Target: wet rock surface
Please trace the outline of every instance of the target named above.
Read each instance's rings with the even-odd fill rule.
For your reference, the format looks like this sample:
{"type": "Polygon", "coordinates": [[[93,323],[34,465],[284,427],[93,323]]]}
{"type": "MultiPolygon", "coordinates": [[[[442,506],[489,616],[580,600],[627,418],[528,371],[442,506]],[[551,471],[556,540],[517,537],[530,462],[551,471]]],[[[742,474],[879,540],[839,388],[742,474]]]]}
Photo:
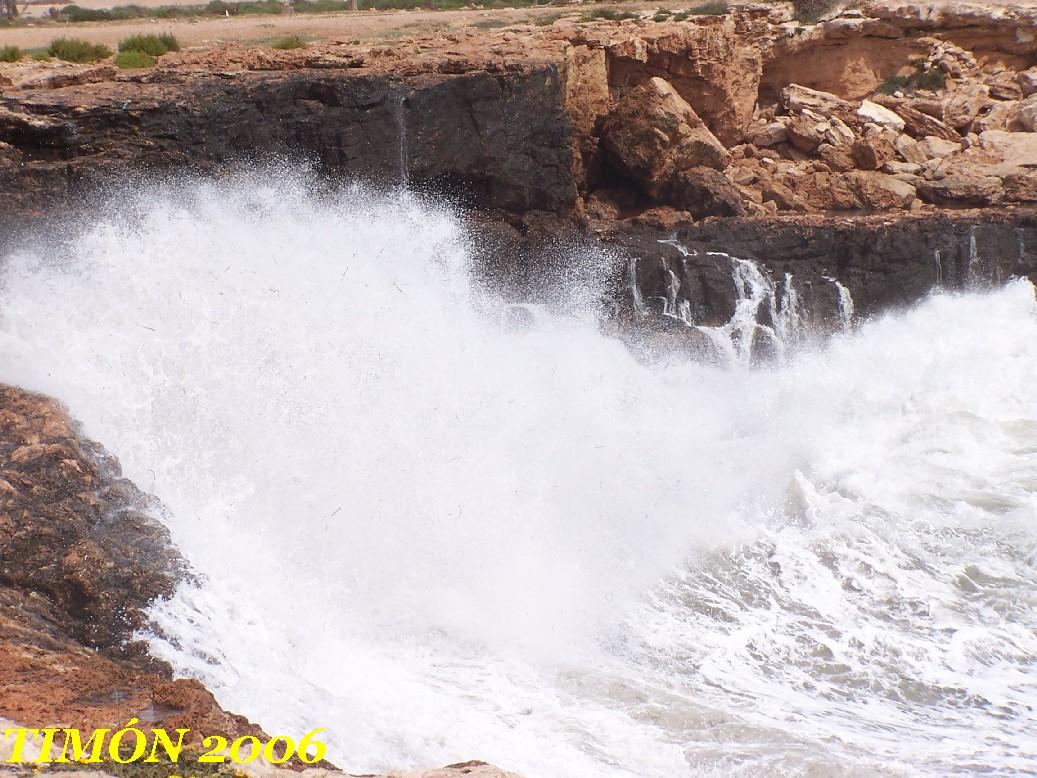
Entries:
{"type": "Polygon", "coordinates": [[[62,406],[54,400],[0,384],[0,716],[32,726],[121,727],[133,716],[153,726],[186,726],[199,731],[247,734],[261,732],[244,718],[226,713],[196,680],[173,680],[169,667],[148,656],[143,645],[134,640],[135,631],[148,628],[146,609],[156,598],[168,596],[188,570],[159,520],[160,506],[121,476],[117,461],[84,435],[62,406]]]}
{"type": "Polygon", "coordinates": [[[691,323],[718,326],[732,318],[738,296],[732,277],[732,257],[756,261],[775,282],[794,287],[803,306],[804,323],[826,331],[840,328],[839,282],[851,293],[856,315],[865,317],[912,304],[933,291],[958,291],[988,287],[1019,277],[1037,277],[1037,213],[957,212],[932,216],[874,217],[850,219],[828,218],[717,219],[702,223],[673,225],[670,230],[646,224],[613,234],[609,240],[634,260],[623,280],[617,299],[630,301],[633,297],[621,287],[635,282],[645,306],[640,313],[628,302],[624,316],[656,318],[676,303],[686,303],[691,323]]]}
{"type": "MultiPolygon", "coordinates": [[[[624,327],[708,358],[709,343],[691,324],[718,325],[730,320],[738,298],[731,258],[756,261],[777,287],[796,288],[806,322],[830,330],[840,325],[840,284],[852,295],[858,317],[913,303],[935,289],[962,290],[1037,274],[1037,48],[1037,16],[1030,10],[880,1],[815,24],[803,24],[780,7],[745,7],[728,14],[671,22],[575,23],[405,38],[388,48],[326,42],[295,53],[236,48],[168,55],[154,71],[125,73],[101,66],[2,66],[0,106],[0,243],[12,239],[14,225],[78,209],[105,182],[171,171],[216,172],[274,159],[304,159],[334,178],[363,178],[456,196],[481,212],[479,259],[488,274],[511,275],[518,286],[551,285],[547,265],[563,266],[570,248],[605,246],[617,267],[607,301],[624,327]]],[[[120,476],[116,461],[83,435],[57,402],[9,387],[0,391],[0,716],[35,725],[118,727],[134,716],[149,724],[234,735],[260,732],[252,723],[224,711],[196,681],[177,680],[134,641],[150,603],[169,594],[188,571],[158,520],[161,508],[120,476]]],[[[469,763],[405,776],[508,776],[487,764],[469,763]]]]}

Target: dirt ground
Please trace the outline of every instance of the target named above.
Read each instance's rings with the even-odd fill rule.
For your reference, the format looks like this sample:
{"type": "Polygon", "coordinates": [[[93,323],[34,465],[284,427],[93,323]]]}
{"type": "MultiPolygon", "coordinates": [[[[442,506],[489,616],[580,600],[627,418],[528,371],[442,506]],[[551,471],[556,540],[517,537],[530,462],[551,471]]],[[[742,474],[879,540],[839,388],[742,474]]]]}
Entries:
{"type": "MultiPolygon", "coordinates": [[[[549,7],[485,10],[464,9],[460,10],[364,11],[355,13],[260,15],[179,19],[143,19],[118,22],[83,23],[62,25],[48,24],[0,29],[0,45],[15,45],[24,49],[46,47],[56,37],[73,36],[113,47],[123,38],[138,33],[173,33],[184,47],[212,47],[231,42],[260,43],[288,35],[296,35],[306,39],[352,41],[382,40],[434,30],[469,26],[482,27],[498,27],[564,14],[581,15],[590,9],[578,5],[549,7]]],[[[623,2],[620,6],[626,10],[671,7],[668,3],[623,2]]],[[[111,7],[111,0],[86,0],[82,6],[111,7]]],[[[137,5],[170,5],[170,0],[133,0],[137,5]]],[[[203,0],[189,0],[189,4],[198,4],[203,0]]],[[[595,9],[608,4],[594,3],[595,9]]],[[[677,1],[672,7],[681,7],[677,1]]]]}

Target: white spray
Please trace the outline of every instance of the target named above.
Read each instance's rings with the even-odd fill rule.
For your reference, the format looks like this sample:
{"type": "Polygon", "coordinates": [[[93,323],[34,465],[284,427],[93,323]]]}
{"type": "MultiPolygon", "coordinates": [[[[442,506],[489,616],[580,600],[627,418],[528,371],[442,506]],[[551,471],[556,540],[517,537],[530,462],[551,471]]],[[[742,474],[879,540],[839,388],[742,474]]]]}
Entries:
{"type": "MultiPolygon", "coordinates": [[[[783,367],[755,371],[678,361],[648,367],[600,333],[589,314],[560,319],[539,309],[523,329],[501,327],[501,302],[470,284],[465,237],[452,215],[409,198],[385,198],[360,189],[309,197],[304,181],[260,176],[237,181],[146,189],[120,203],[126,218],[100,217],[71,244],[31,246],[6,261],[2,282],[0,379],[57,395],[121,459],[128,475],[167,503],[173,536],[204,578],[155,610],[164,638],[152,638],[153,652],[206,683],[224,704],[280,734],[327,726],[332,760],[355,771],[484,758],[535,778],[625,776],[907,773],[945,775],[966,766],[1009,773],[1037,771],[1037,589],[1034,485],[1037,481],[1037,311],[1031,285],[1020,282],[994,294],[934,298],[907,315],[868,323],[822,350],[805,350],[783,367]]],[[[750,342],[768,289],[750,263],[736,263],[743,287],[732,350],[750,342]]]]}

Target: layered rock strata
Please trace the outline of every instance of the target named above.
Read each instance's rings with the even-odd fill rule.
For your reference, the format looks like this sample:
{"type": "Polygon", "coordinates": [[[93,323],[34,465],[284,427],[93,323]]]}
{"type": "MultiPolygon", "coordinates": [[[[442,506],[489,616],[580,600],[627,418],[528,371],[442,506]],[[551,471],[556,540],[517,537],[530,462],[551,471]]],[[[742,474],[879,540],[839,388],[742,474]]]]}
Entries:
{"type": "Polygon", "coordinates": [[[117,71],[109,66],[4,65],[0,126],[0,184],[9,220],[76,204],[77,193],[112,175],[185,168],[208,171],[245,161],[290,157],[312,160],[330,173],[391,183],[408,180],[481,207],[573,213],[617,203],[617,217],[660,204],[696,216],[980,206],[1036,201],[1034,128],[1037,121],[1037,25],[1031,12],[966,5],[931,6],[878,2],[812,25],[797,22],[783,6],[738,6],[729,14],[656,22],[645,17],[620,23],[586,22],[565,15],[550,26],[429,34],[384,47],[329,43],[289,52],[240,48],[166,55],[153,71],[117,71]],[[685,130],[707,135],[721,148],[701,165],[687,164],[687,137],[668,125],[672,117],[651,107],[661,88],[682,102],[685,130]],[[690,183],[673,180],[675,174],[691,167],[716,168],[724,177],[695,173],[690,183]],[[637,138],[659,147],[654,152],[631,145],[637,138]]]}

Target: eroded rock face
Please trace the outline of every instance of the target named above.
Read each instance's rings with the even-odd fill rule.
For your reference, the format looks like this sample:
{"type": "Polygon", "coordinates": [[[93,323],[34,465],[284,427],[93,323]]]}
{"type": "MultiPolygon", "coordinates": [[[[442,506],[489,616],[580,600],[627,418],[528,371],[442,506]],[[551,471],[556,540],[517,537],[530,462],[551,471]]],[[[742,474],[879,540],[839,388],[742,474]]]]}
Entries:
{"type": "MultiPolygon", "coordinates": [[[[732,317],[737,299],[731,263],[723,254],[756,261],[778,282],[789,274],[804,306],[802,313],[808,323],[821,328],[840,326],[837,280],[851,292],[857,313],[866,316],[914,303],[936,288],[957,290],[999,283],[1014,276],[1037,278],[1037,247],[1037,218],[1032,214],[1007,214],[988,211],[948,213],[926,216],[836,218],[798,217],[712,220],[699,224],[668,225],[666,230],[640,225],[618,232],[610,239],[635,259],[635,280],[651,317],[672,292],[670,272],[678,278],[678,302],[685,302],[695,324],[722,325],[732,317]],[[684,252],[658,239],[675,235],[684,252]]],[[[619,292],[628,317],[638,318],[625,292],[619,292]]]]}
{"type": "Polygon", "coordinates": [[[275,74],[260,72],[150,74],[146,83],[119,81],[20,93],[0,115],[0,141],[10,145],[11,166],[0,165],[0,190],[10,194],[7,205],[30,213],[73,202],[79,189],[114,173],[175,168],[208,171],[243,161],[267,158],[311,159],[329,173],[393,183],[408,177],[414,183],[465,191],[483,205],[515,210],[535,208],[570,210],[578,197],[573,168],[573,128],[564,106],[564,87],[557,68],[531,66],[502,77],[480,69],[455,75],[431,74],[399,79],[382,74],[362,74],[353,69],[293,71],[275,74]]]}
{"type": "Polygon", "coordinates": [[[58,403],[5,386],[0,389],[0,509],[0,585],[42,595],[69,616],[73,637],[84,644],[118,656],[134,631],[145,626],[142,610],[157,597],[169,596],[186,565],[171,545],[167,529],[150,515],[160,508],[121,475],[117,462],[98,445],[83,438],[58,403]]]}
{"type": "Polygon", "coordinates": [[[244,718],[226,713],[196,680],[172,680],[169,668],[145,655],[143,646],[132,641],[134,631],[148,626],[145,609],[158,597],[169,596],[186,571],[185,562],[171,545],[167,531],[153,516],[162,509],[121,475],[118,463],[96,443],[85,438],[62,406],[51,399],[0,384],[0,716],[34,726],[121,727],[131,718],[223,734],[262,734],[244,718]]]}
{"type": "Polygon", "coordinates": [[[675,207],[688,212],[698,219],[710,216],[726,217],[743,215],[745,211],[741,194],[722,172],[706,167],[694,167],[678,172],[671,181],[667,198],[675,207]]]}
{"type": "Polygon", "coordinates": [[[674,176],[681,171],[697,167],[724,169],[730,163],[730,155],[691,107],[669,83],[659,78],[652,78],[649,83],[628,91],[605,121],[602,130],[602,138],[610,163],[641,187],[647,195],[655,199],[664,198],[674,176]]]}
{"type": "MultiPolygon", "coordinates": [[[[783,8],[742,7],[730,14],[696,17],[681,22],[559,23],[489,32],[428,33],[385,48],[320,43],[297,53],[238,47],[166,56],[154,72],[116,73],[107,66],[55,66],[51,74],[25,73],[27,65],[0,66],[10,76],[0,111],[0,185],[9,219],[75,206],[93,182],[142,169],[217,171],[245,160],[308,158],[329,174],[393,184],[407,179],[416,188],[462,196],[471,205],[517,212],[542,210],[579,216],[586,204],[612,201],[643,209],[667,204],[674,173],[698,166],[724,169],[728,152],[741,148],[727,176],[736,183],[744,212],[760,214],[770,210],[837,210],[903,200],[863,196],[862,188],[840,174],[882,171],[917,189],[916,178],[929,182],[926,207],[955,207],[993,199],[937,182],[951,175],[937,160],[951,158],[955,178],[970,178],[974,139],[991,131],[1028,132],[1037,126],[1037,78],[1032,49],[1000,45],[994,33],[1037,40],[1033,13],[887,0],[815,25],[798,24],[783,8]]],[[[996,176],[1013,201],[1029,196],[1029,187],[986,169],[980,176],[996,176]]]]}

